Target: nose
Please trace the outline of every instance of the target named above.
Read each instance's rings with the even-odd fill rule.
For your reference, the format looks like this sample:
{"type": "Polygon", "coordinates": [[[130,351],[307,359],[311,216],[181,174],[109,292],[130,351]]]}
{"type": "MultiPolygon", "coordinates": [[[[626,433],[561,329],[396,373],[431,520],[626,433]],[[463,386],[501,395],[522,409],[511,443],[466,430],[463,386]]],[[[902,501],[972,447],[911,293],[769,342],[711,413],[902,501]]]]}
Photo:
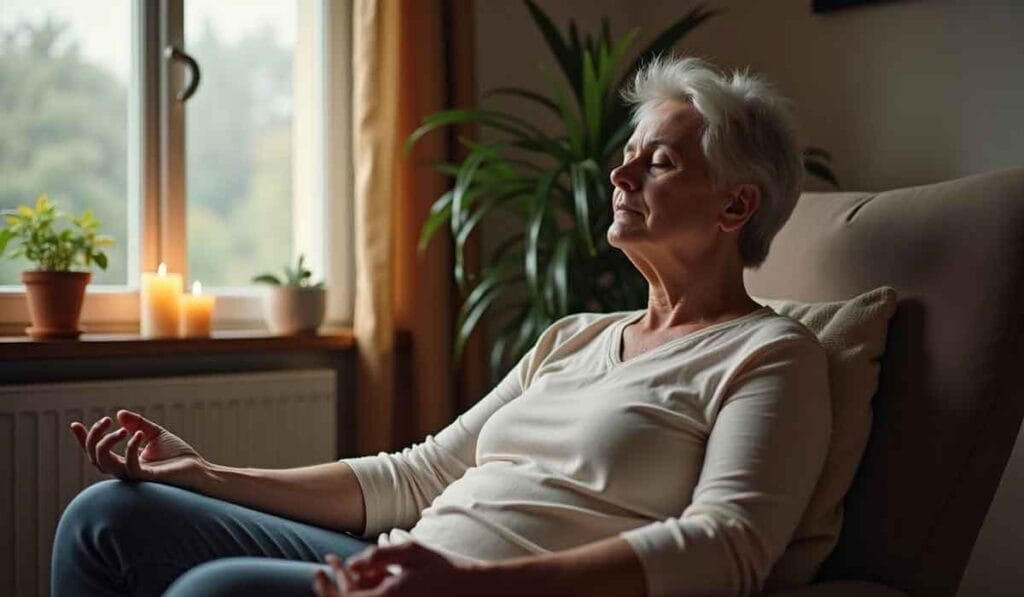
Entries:
{"type": "Polygon", "coordinates": [[[611,183],[616,187],[626,192],[631,192],[639,190],[639,180],[631,166],[634,162],[630,161],[623,164],[615,168],[611,171],[610,178],[611,183]]]}

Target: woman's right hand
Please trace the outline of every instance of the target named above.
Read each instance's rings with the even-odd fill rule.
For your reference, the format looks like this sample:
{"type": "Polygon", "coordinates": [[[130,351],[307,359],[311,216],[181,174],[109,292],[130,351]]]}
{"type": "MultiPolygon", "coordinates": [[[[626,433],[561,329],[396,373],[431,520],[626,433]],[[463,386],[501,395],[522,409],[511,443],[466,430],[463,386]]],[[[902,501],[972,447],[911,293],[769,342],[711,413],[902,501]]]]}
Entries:
{"type": "Polygon", "coordinates": [[[197,451],[180,438],[151,421],[132,411],[119,410],[116,417],[123,428],[103,435],[112,422],[108,416],[94,423],[88,431],[82,423],[76,421],[71,424],[71,430],[94,466],[100,471],[124,480],[146,480],[187,487],[195,485],[210,465],[197,451]],[[130,436],[123,457],[115,453],[111,449],[124,438],[130,436]]]}

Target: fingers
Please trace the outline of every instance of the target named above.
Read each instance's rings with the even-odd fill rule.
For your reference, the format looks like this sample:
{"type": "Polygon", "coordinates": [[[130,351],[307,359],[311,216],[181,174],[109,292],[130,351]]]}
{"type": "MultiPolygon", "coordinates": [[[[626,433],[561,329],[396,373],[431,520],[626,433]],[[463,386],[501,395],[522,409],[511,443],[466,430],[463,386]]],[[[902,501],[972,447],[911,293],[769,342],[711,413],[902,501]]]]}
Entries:
{"type": "Polygon", "coordinates": [[[83,450],[86,450],[86,442],[88,431],[82,423],[76,421],[71,423],[70,428],[77,441],[78,441],[83,450]]]}
{"type": "Polygon", "coordinates": [[[346,594],[354,588],[354,581],[349,572],[343,564],[340,558],[334,554],[328,554],[325,559],[333,571],[337,580],[338,587],[342,592],[342,594],[346,594]]]}
{"type": "Polygon", "coordinates": [[[317,569],[314,574],[313,590],[318,597],[335,597],[340,595],[339,589],[328,577],[327,573],[322,569],[317,569]]]}
{"type": "Polygon", "coordinates": [[[409,542],[396,545],[381,547],[371,547],[357,555],[349,561],[349,567],[355,572],[361,574],[371,569],[384,569],[390,565],[408,565],[423,562],[430,559],[433,553],[414,542],[409,542]]]}
{"type": "Polygon", "coordinates": [[[130,478],[137,479],[143,478],[143,473],[139,461],[139,450],[144,437],[142,431],[136,431],[130,438],[127,445],[124,460],[125,464],[125,468],[130,478]]]}
{"type": "Polygon", "coordinates": [[[110,450],[128,434],[124,427],[114,432],[108,434],[96,443],[95,460],[99,469],[105,473],[112,474],[121,478],[126,478],[125,473],[124,460],[119,456],[115,454],[110,450]]]}
{"type": "Polygon", "coordinates": [[[354,591],[348,594],[352,597],[372,597],[395,596],[414,594],[423,594],[422,590],[418,592],[414,590],[410,591],[411,581],[407,576],[389,576],[377,585],[371,589],[354,591]]]}
{"type": "Polygon", "coordinates": [[[139,452],[142,445],[148,439],[156,437],[163,429],[132,411],[122,410],[116,414],[123,426],[120,430],[103,435],[113,422],[110,417],[104,417],[96,422],[87,430],[84,424],[77,421],[71,423],[70,428],[76,439],[86,453],[91,463],[102,472],[115,475],[124,479],[140,479],[144,474],[139,461],[139,452]],[[112,452],[114,445],[131,434],[126,449],[126,453],[124,458],[112,452]]]}
{"type": "Polygon", "coordinates": [[[345,565],[343,569],[346,576],[346,580],[350,592],[369,590],[378,587],[388,576],[387,570],[380,568],[371,568],[358,572],[345,565]]]}
{"type": "Polygon", "coordinates": [[[352,579],[339,558],[334,554],[326,554],[325,559],[335,576],[335,580],[331,580],[329,576],[322,568],[315,571],[313,586],[314,590],[319,597],[331,597],[345,595],[349,595],[353,587],[352,579]]]}
{"type": "Polygon", "coordinates": [[[141,431],[147,440],[152,440],[158,436],[164,429],[155,423],[132,411],[122,409],[117,412],[117,418],[121,425],[132,432],[141,431]]]}
{"type": "Polygon", "coordinates": [[[96,444],[101,438],[103,433],[111,422],[110,417],[104,417],[93,424],[87,434],[84,448],[90,460],[94,466],[98,466],[96,458],[96,444]]]}

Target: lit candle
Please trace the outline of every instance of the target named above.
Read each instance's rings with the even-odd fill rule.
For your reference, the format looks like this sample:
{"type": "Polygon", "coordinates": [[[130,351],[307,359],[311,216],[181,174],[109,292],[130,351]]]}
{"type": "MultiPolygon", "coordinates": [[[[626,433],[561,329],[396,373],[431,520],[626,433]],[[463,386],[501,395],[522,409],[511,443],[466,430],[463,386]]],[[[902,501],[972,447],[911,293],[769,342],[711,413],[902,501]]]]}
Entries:
{"type": "Polygon", "coordinates": [[[211,295],[202,295],[202,288],[199,281],[194,281],[191,295],[183,295],[181,299],[180,337],[208,337],[210,334],[215,297],[211,295]]]}
{"type": "Polygon", "coordinates": [[[177,337],[179,332],[179,305],[183,282],[181,274],[167,274],[165,263],[161,263],[156,274],[147,272],[142,274],[140,301],[140,319],[141,337],[148,338],[177,337]]]}

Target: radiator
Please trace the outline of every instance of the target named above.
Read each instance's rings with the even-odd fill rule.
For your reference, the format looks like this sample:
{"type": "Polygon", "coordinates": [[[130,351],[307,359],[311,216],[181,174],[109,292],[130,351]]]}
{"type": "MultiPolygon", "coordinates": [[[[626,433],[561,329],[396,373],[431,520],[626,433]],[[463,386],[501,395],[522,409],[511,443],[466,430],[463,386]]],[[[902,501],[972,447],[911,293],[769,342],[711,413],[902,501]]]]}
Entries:
{"type": "MultiPolygon", "coordinates": [[[[113,418],[119,408],[137,411],[183,438],[208,459],[219,464],[268,468],[289,468],[333,460],[336,453],[336,375],[331,369],[306,370],[91,382],[0,386],[0,595],[25,596],[49,595],[49,568],[52,543],[59,518],[67,504],[82,488],[107,477],[94,469],[69,429],[70,422],[80,420],[88,426],[105,415],[113,418]]],[[[115,450],[122,455],[126,441],[122,440],[115,450]]]]}

